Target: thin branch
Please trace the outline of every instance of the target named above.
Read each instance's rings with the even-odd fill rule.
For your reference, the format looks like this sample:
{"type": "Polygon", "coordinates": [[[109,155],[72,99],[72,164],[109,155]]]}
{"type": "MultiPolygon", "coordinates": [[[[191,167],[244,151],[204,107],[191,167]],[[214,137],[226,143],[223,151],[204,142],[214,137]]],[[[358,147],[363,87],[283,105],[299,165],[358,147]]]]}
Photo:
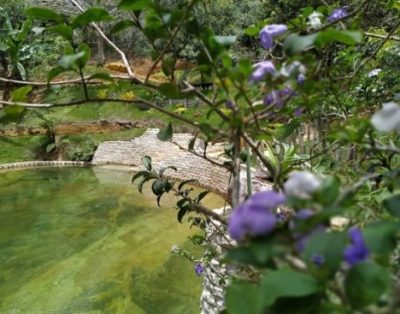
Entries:
{"type": "Polygon", "coordinates": [[[374,51],[373,53],[369,55],[367,59],[366,58],[362,64],[360,64],[360,65],[351,76],[348,84],[350,84],[354,77],[360,72],[362,68],[372,60],[383,47],[385,44],[400,26],[400,20],[398,20],[394,27],[392,29],[387,35],[386,37],[374,51]]]}
{"type": "Polygon", "coordinates": [[[205,216],[210,217],[220,222],[225,225],[227,225],[227,221],[226,219],[215,212],[214,211],[207,208],[202,205],[198,204],[189,204],[190,208],[198,213],[204,214],[205,216]]]}
{"type": "Polygon", "coordinates": [[[221,111],[217,106],[215,106],[213,101],[211,100],[204,94],[187,81],[182,82],[189,88],[184,92],[191,93],[189,92],[194,92],[199,99],[209,106],[218,113],[218,114],[223,120],[228,121],[230,120],[228,116],[221,111]]]}
{"type": "Polygon", "coordinates": [[[400,41],[400,37],[396,36],[391,36],[389,37],[385,35],[376,34],[367,32],[363,33],[368,37],[370,37],[382,39],[396,41],[400,41]]]}
{"type": "Polygon", "coordinates": [[[214,160],[206,156],[208,155],[204,154],[200,154],[193,150],[191,150],[187,149],[178,143],[173,141],[171,143],[175,145],[180,149],[186,152],[188,152],[198,157],[202,158],[207,161],[219,167],[232,171],[232,167],[228,165],[217,162],[214,160]]]}
{"type": "MultiPolygon", "coordinates": [[[[125,54],[113,41],[109,39],[101,29],[96,23],[91,23],[91,24],[99,34],[109,46],[110,46],[120,55],[123,62],[127,70],[128,74],[128,76],[132,79],[138,80],[141,82],[137,77],[133,71],[125,54]]],[[[70,0],[74,6],[75,5],[81,12],[85,12],[84,8],[81,5],[77,0],[70,0]]]]}
{"type": "Polygon", "coordinates": [[[253,141],[246,133],[242,133],[242,136],[245,141],[250,147],[255,155],[260,159],[263,164],[268,170],[272,176],[273,177],[275,177],[276,172],[274,167],[273,166],[265,157],[259,150],[257,146],[253,141]]]}
{"type": "MultiPolygon", "coordinates": [[[[0,77],[0,82],[11,83],[18,85],[29,85],[33,86],[42,87],[56,85],[71,85],[75,84],[79,85],[82,84],[82,79],[80,78],[73,79],[69,80],[57,81],[50,82],[30,81],[26,81],[11,79],[0,77]]],[[[129,76],[110,75],[112,79],[125,80],[130,80],[129,76]]],[[[97,80],[89,81],[87,80],[91,77],[89,76],[85,76],[84,78],[87,82],[87,84],[97,84],[101,82],[97,80]]]]}
{"type": "Polygon", "coordinates": [[[240,178],[241,170],[241,161],[240,157],[241,147],[241,132],[239,127],[238,129],[236,129],[232,136],[232,141],[234,145],[233,158],[233,175],[231,193],[231,203],[233,208],[235,208],[239,205],[240,201],[240,188],[241,182],[240,178]]]}

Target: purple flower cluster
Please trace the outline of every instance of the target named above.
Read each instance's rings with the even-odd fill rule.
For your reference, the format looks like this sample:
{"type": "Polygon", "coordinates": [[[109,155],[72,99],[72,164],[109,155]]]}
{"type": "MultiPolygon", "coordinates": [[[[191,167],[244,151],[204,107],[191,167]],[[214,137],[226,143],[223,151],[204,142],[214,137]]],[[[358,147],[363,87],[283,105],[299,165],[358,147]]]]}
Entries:
{"type": "Polygon", "coordinates": [[[274,37],[281,35],[287,31],[287,26],[283,24],[272,24],[264,27],[260,32],[260,41],[262,46],[266,49],[272,49],[274,45],[274,37]]]}
{"type": "Polygon", "coordinates": [[[347,231],[352,243],[348,246],[346,248],[344,252],[344,257],[347,263],[352,266],[358,263],[365,261],[369,255],[369,251],[364,241],[363,235],[360,229],[354,227],[347,231]]]}
{"type": "Polygon", "coordinates": [[[225,106],[226,108],[231,110],[235,110],[236,106],[235,103],[230,100],[228,100],[227,102],[226,100],[225,106]]]}
{"type": "Polygon", "coordinates": [[[274,64],[270,61],[263,61],[254,65],[255,69],[251,75],[250,80],[250,82],[256,82],[262,80],[268,74],[274,75],[276,70],[274,64]]]}
{"type": "Polygon", "coordinates": [[[195,266],[195,272],[197,276],[201,276],[204,271],[204,268],[202,264],[201,263],[197,263],[195,266]]]}
{"type": "Polygon", "coordinates": [[[332,23],[345,17],[348,15],[348,11],[344,8],[338,8],[334,10],[333,11],[329,17],[328,16],[328,21],[332,23]]]}
{"type": "Polygon", "coordinates": [[[228,228],[229,233],[232,238],[238,241],[242,240],[247,236],[261,236],[270,233],[275,227],[278,221],[276,214],[272,211],[278,206],[281,205],[285,202],[286,198],[282,193],[271,191],[263,191],[254,194],[246,201],[237,207],[233,212],[230,218],[228,228]]]}
{"type": "Polygon", "coordinates": [[[274,90],[267,94],[264,98],[264,104],[267,106],[274,105],[279,108],[281,108],[285,103],[288,100],[293,96],[295,95],[295,92],[291,89],[288,87],[283,88],[285,89],[279,90],[274,90]]]}
{"type": "MultiPolygon", "coordinates": [[[[361,230],[357,228],[353,227],[347,232],[351,240],[351,244],[346,247],[343,253],[344,260],[351,266],[364,261],[369,257],[369,251],[365,243],[361,230]]],[[[294,232],[294,235],[296,243],[296,249],[300,252],[302,252],[310,238],[311,237],[319,233],[325,232],[326,228],[324,225],[317,225],[306,233],[300,233],[294,232]]],[[[295,218],[299,221],[304,221],[309,219],[314,215],[313,211],[307,209],[303,209],[296,214],[295,218]]],[[[322,266],[326,257],[316,252],[311,256],[311,261],[318,267],[322,266]]],[[[292,223],[292,228],[296,228],[296,225],[292,223]]]]}

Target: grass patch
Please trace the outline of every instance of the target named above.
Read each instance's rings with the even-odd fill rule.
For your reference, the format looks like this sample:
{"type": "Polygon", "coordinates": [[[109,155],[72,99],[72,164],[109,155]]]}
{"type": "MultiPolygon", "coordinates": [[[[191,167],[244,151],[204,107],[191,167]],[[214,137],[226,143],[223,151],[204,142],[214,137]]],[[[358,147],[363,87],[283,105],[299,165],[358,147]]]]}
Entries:
{"type": "Polygon", "coordinates": [[[44,136],[23,136],[19,137],[0,137],[0,163],[10,163],[15,162],[35,160],[36,159],[35,150],[47,138],[44,136]]]}

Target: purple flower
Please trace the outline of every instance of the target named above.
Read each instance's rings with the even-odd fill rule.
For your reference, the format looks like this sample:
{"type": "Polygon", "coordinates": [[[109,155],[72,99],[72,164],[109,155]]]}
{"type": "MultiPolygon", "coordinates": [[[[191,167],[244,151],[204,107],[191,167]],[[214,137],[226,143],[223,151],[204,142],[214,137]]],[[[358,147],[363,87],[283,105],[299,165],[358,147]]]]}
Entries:
{"type": "Polygon", "coordinates": [[[265,49],[269,49],[273,48],[274,42],[274,37],[278,36],[286,32],[288,28],[287,27],[286,25],[282,24],[272,24],[264,27],[260,32],[260,40],[261,44],[265,49]]]}
{"type": "Polygon", "coordinates": [[[230,236],[234,239],[239,241],[244,239],[246,235],[254,236],[258,236],[270,233],[274,228],[277,223],[278,219],[276,215],[273,211],[276,207],[284,203],[286,199],[284,194],[273,191],[263,191],[254,194],[246,201],[237,207],[233,212],[229,220],[228,229],[230,236]]]}
{"type": "Polygon", "coordinates": [[[201,274],[204,272],[204,268],[201,263],[197,263],[195,266],[195,272],[197,276],[203,275],[201,274]]]}
{"type": "Polygon", "coordinates": [[[304,108],[300,107],[297,107],[294,112],[294,114],[296,117],[300,117],[302,115],[304,108]]]}
{"type": "Polygon", "coordinates": [[[229,100],[227,102],[226,100],[225,106],[227,109],[234,110],[236,107],[235,103],[229,100]]]}
{"type": "Polygon", "coordinates": [[[311,257],[311,261],[318,267],[321,267],[324,263],[325,261],[325,257],[322,255],[318,253],[313,253],[311,257]]]}
{"type": "Polygon", "coordinates": [[[331,23],[341,19],[347,16],[348,14],[347,10],[344,8],[338,8],[334,10],[333,11],[329,17],[328,16],[328,21],[331,22],[331,23]]]}
{"type": "Polygon", "coordinates": [[[301,85],[303,85],[305,81],[306,78],[304,74],[300,73],[299,75],[298,73],[297,80],[296,78],[298,84],[301,85]]]}
{"type": "Polygon", "coordinates": [[[314,215],[314,212],[310,209],[303,209],[296,213],[296,214],[295,218],[299,220],[306,220],[310,218],[314,215]]]}
{"type": "Polygon", "coordinates": [[[344,251],[344,257],[347,262],[348,263],[352,266],[356,264],[364,261],[368,258],[369,254],[369,250],[365,244],[363,236],[361,230],[355,227],[352,227],[348,232],[348,234],[351,239],[352,244],[346,247],[344,251]]]}
{"type": "Polygon", "coordinates": [[[285,87],[284,89],[280,90],[274,90],[267,94],[264,98],[264,104],[267,106],[274,105],[279,108],[281,108],[287,100],[291,98],[295,93],[291,88],[285,87]]]}
{"type": "Polygon", "coordinates": [[[276,70],[274,64],[270,61],[263,61],[254,65],[255,70],[253,72],[250,77],[250,82],[256,82],[261,80],[268,74],[274,75],[276,70]]]}

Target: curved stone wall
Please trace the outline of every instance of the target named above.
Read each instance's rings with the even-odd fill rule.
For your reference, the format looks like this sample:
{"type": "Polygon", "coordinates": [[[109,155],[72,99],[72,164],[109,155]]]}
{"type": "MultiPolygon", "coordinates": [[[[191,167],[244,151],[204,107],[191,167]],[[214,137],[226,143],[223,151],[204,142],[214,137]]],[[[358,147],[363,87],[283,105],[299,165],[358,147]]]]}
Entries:
{"type": "MultiPolygon", "coordinates": [[[[169,166],[173,166],[177,168],[177,172],[170,169],[165,172],[166,175],[172,178],[180,180],[196,179],[202,187],[208,188],[222,195],[226,195],[229,188],[230,174],[227,169],[213,164],[205,159],[183,149],[187,147],[193,135],[185,133],[174,133],[172,141],[176,144],[160,141],[157,137],[158,129],[148,129],[143,135],[132,140],[128,141],[111,141],[102,143],[96,151],[92,161],[93,165],[124,165],[139,170],[143,169],[141,158],[144,156],[151,156],[153,167],[156,170],[169,166]]],[[[217,162],[224,162],[218,157],[223,151],[222,145],[211,145],[207,150],[207,156],[217,162]]],[[[203,150],[200,144],[195,148],[197,153],[202,154],[203,150]]]]}

